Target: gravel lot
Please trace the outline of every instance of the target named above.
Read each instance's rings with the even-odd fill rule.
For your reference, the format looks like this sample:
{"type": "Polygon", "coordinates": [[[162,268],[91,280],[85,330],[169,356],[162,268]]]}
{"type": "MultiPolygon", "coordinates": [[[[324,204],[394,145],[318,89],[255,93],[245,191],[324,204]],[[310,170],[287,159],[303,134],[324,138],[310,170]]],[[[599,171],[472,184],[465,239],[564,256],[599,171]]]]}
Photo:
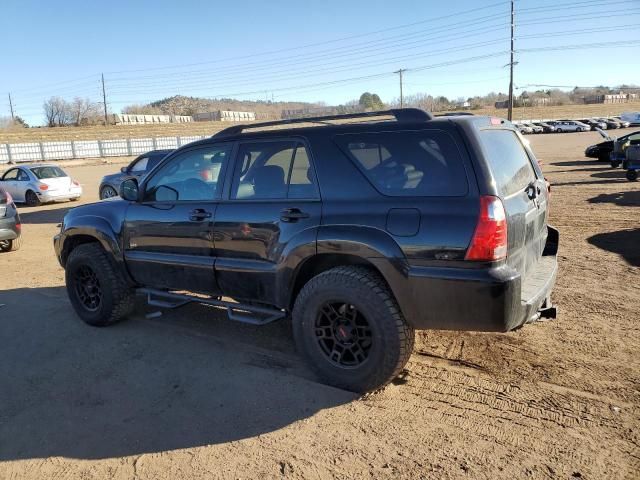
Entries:
{"type": "MultiPolygon", "coordinates": [[[[584,148],[601,137],[590,133],[528,136],[552,185],[551,219],[561,232],[560,271],[555,297],[561,312],[557,320],[530,325],[509,334],[418,332],[415,351],[403,376],[384,390],[361,398],[319,383],[294,352],[289,325],[285,322],[259,328],[231,323],[215,309],[194,305],[150,320],[142,312],[132,320],[100,330],[84,325],[73,313],[64,291],[63,272],[54,257],[51,239],[66,210],[75,204],[66,203],[21,209],[25,244],[19,252],[0,255],[0,478],[119,478],[189,479],[204,478],[590,478],[638,478],[640,470],[640,274],[640,184],[625,181],[623,171],[583,158],[584,148]]],[[[68,167],[68,172],[85,186],[84,203],[96,200],[99,177],[118,169],[119,165],[68,167]]]]}

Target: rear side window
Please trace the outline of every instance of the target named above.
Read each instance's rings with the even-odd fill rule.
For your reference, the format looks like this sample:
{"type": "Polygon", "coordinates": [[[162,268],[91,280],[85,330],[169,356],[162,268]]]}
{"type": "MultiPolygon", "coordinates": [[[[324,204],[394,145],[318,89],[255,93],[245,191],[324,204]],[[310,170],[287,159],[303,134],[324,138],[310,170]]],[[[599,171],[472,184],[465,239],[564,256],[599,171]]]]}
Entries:
{"type": "Polygon", "coordinates": [[[302,199],[312,199],[317,197],[317,191],[307,149],[303,144],[292,141],[273,141],[269,142],[253,142],[239,145],[238,164],[234,173],[231,198],[248,200],[277,199],[293,198],[302,199]]]}
{"type": "Polygon", "coordinates": [[[353,134],[340,135],[336,137],[338,144],[355,162],[360,169],[380,193],[390,196],[465,196],[468,191],[468,182],[462,158],[453,138],[442,130],[426,130],[424,131],[412,131],[353,134]]]}
{"type": "Polygon", "coordinates": [[[485,150],[486,158],[496,181],[499,192],[505,197],[524,190],[536,177],[530,158],[515,132],[508,130],[496,130],[483,130],[480,135],[483,146],[485,150]]]}

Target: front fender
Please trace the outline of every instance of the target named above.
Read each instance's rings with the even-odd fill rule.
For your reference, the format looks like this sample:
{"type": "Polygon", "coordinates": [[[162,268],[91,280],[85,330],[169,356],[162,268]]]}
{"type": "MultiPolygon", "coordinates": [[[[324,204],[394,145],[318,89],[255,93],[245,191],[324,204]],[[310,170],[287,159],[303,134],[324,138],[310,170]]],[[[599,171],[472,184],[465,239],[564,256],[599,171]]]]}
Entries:
{"type": "Polygon", "coordinates": [[[60,234],[55,237],[54,242],[56,253],[60,262],[63,267],[72,248],[76,245],[90,241],[98,241],[114,262],[124,267],[124,261],[122,247],[122,228],[128,203],[122,201],[113,201],[84,205],[70,210],[64,218],[60,234]]]}

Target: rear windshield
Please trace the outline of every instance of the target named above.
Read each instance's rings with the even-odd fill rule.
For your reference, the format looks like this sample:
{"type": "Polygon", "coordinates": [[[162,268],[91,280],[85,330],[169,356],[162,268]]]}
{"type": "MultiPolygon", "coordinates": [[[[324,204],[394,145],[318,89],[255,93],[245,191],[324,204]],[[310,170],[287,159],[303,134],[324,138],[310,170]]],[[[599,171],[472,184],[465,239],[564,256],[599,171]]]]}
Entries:
{"type": "Polygon", "coordinates": [[[54,166],[45,166],[41,167],[35,167],[30,169],[38,179],[49,179],[53,178],[66,177],[67,175],[63,170],[58,167],[54,166]]]}
{"type": "Polygon", "coordinates": [[[468,183],[462,158],[453,138],[442,130],[425,130],[421,131],[384,132],[338,135],[336,138],[339,145],[353,160],[380,193],[390,196],[465,196],[468,191],[468,183]]]}
{"type": "Polygon", "coordinates": [[[496,130],[483,130],[480,135],[489,165],[496,181],[499,192],[504,197],[525,189],[536,178],[535,173],[527,153],[515,132],[508,130],[496,130]]]}

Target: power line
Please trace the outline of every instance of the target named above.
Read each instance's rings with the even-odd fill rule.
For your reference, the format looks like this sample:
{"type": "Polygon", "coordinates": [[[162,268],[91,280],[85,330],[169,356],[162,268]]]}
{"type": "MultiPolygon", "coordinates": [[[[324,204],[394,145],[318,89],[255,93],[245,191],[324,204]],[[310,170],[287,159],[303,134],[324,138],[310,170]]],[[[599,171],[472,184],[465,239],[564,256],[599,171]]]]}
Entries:
{"type": "Polygon", "coordinates": [[[287,52],[324,45],[330,44],[377,34],[441,20],[456,17],[490,9],[499,6],[506,5],[509,1],[503,0],[503,1],[472,9],[468,9],[455,13],[428,19],[369,32],[304,45],[269,51],[265,51],[238,57],[230,57],[226,59],[218,59],[209,61],[177,65],[157,67],[142,69],[114,71],[105,73],[112,74],[125,73],[166,69],[179,68],[217,63],[228,60],[234,60],[258,57],[279,53],[287,52]]]}
{"type": "Polygon", "coordinates": [[[511,0],[511,25],[510,48],[510,61],[509,65],[510,69],[510,77],[508,99],[508,120],[511,121],[513,112],[513,100],[514,64],[514,58],[515,50],[514,46],[515,38],[514,34],[515,26],[514,0],[511,0]]]}
{"type": "Polygon", "coordinates": [[[397,71],[393,72],[394,73],[399,74],[400,94],[400,108],[403,108],[403,72],[407,71],[406,70],[401,68],[397,71]]]}

